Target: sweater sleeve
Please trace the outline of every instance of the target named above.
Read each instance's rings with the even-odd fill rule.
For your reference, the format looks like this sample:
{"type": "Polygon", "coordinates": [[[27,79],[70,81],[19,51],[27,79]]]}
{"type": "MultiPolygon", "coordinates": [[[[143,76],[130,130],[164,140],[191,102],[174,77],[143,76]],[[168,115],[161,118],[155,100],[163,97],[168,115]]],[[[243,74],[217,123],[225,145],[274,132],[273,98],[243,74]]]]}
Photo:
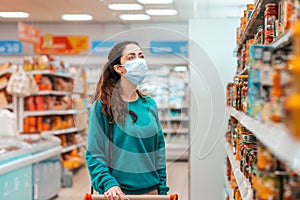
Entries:
{"type": "Polygon", "coordinates": [[[157,121],[157,126],[158,124],[159,131],[157,135],[157,142],[158,140],[156,155],[156,166],[157,172],[159,175],[158,193],[161,195],[166,195],[169,190],[169,187],[167,186],[166,163],[165,146],[164,133],[163,133],[160,121],[157,110],[157,107],[155,103],[155,113],[157,121]]]}
{"type": "Polygon", "coordinates": [[[86,158],[87,166],[89,171],[92,184],[93,187],[97,192],[102,193],[106,191],[110,188],[114,186],[119,186],[117,180],[112,176],[111,176],[109,168],[106,161],[107,156],[108,155],[104,153],[107,152],[109,141],[107,135],[105,134],[105,130],[108,130],[108,127],[105,127],[104,117],[100,110],[101,108],[101,104],[99,101],[94,103],[90,109],[88,121],[88,128],[89,126],[88,135],[88,143],[86,153],[86,158]]]}

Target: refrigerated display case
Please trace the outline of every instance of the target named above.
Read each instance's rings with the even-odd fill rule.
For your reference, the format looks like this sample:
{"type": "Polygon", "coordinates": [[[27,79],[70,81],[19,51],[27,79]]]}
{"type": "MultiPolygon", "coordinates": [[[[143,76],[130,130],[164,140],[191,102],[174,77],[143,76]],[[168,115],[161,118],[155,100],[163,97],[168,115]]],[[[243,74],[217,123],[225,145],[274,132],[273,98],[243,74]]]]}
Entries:
{"type": "Polygon", "coordinates": [[[32,164],[27,164],[25,165],[18,161],[26,159],[32,155],[32,149],[28,144],[17,141],[13,139],[2,139],[1,137],[0,142],[0,199],[11,200],[15,200],[20,199],[29,200],[33,199],[33,191],[32,182],[33,184],[32,175],[32,164]]]}
{"type": "MultiPolygon", "coordinates": [[[[62,168],[60,157],[60,152],[56,152],[58,153],[46,159],[33,164],[32,168],[33,170],[33,200],[41,200],[50,199],[57,195],[60,190],[61,186],[62,168]]],[[[53,136],[42,136],[38,134],[30,135],[21,135],[20,138],[25,142],[30,145],[33,151],[33,155],[38,155],[43,152],[47,151],[60,146],[61,142],[57,137],[53,136]]]]}
{"type": "Polygon", "coordinates": [[[19,199],[26,200],[30,200],[49,199],[56,196],[61,186],[61,177],[62,171],[61,166],[60,155],[62,147],[60,145],[60,140],[52,136],[43,137],[45,136],[24,135],[17,137],[0,137],[0,199],[11,200],[15,200],[19,199]]]}

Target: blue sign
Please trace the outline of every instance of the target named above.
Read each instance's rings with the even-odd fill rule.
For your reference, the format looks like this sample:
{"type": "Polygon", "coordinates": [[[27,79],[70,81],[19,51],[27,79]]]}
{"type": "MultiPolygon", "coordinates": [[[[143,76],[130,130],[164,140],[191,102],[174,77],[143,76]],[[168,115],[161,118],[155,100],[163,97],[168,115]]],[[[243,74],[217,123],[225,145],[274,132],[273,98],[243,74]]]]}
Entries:
{"type": "Polygon", "coordinates": [[[151,41],[150,44],[150,53],[156,55],[177,54],[186,55],[188,54],[188,41],[151,41]]]}
{"type": "Polygon", "coordinates": [[[17,55],[22,54],[22,43],[20,41],[16,40],[0,40],[0,55],[17,55]]]}
{"type": "Polygon", "coordinates": [[[104,55],[108,54],[110,50],[117,42],[118,41],[105,41],[95,40],[97,41],[92,41],[92,50],[94,54],[97,54],[104,55]]]}

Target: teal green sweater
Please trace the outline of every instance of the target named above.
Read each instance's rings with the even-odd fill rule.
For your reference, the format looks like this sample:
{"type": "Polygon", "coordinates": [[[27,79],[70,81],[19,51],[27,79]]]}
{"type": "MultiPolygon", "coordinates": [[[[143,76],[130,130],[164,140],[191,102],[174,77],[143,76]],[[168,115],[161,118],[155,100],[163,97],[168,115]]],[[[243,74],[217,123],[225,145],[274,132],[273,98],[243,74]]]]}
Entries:
{"type": "Polygon", "coordinates": [[[114,123],[113,128],[113,157],[111,161],[111,166],[108,167],[109,143],[108,135],[109,133],[109,125],[107,117],[101,111],[101,101],[95,101],[91,107],[89,114],[88,144],[86,154],[86,160],[93,188],[97,191],[102,194],[110,188],[114,186],[119,186],[125,194],[144,194],[154,190],[158,190],[159,194],[166,194],[170,188],[166,186],[166,172],[165,149],[164,135],[162,131],[155,101],[148,96],[144,100],[140,98],[133,102],[128,102],[128,108],[136,113],[138,118],[134,124],[131,117],[128,113],[125,120],[125,126],[114,123]]]}

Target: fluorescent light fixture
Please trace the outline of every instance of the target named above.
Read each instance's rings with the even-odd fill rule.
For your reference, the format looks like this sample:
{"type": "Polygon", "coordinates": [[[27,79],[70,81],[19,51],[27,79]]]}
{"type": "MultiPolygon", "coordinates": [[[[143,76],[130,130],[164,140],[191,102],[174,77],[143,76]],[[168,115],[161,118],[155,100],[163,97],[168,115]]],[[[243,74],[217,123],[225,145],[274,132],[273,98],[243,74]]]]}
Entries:
{"type": "Polygon", "coordinates": [[[150,16],[145,14],[121,14],[120,17],[120,19],[125,20],[139,21],[146,20],[150,20],[150,16]]]}
{"type": "Polygon", "coordinates": [[[181,72],[183,72],[187,71],[187,67],[185,66],[176,66],[174,69],[174,71],[181,72]]]}
{"type": "Polygon", "coordinates": [[[146,12],[148,15],[155,16],[172,16],[177,15],[178,11],[173,9],[148,9],[150,10],[146,10],[146,12]]]}
{"type": "Polygon", "coordinates": [[[25,12],[0,12],[0,17],[5,18],[27,18],[29,17],[29,13],[25,12]]]}
{"type": "Polygon", "coordinates": [[[93,19],[93,17],[91,15],[87,14],[64,14],[63,16],[62,14],[62,19],[68,21],[88,21],[93,19]]]}
{"type": "Polygon", "coordinates": [[[173,3],[173,0],[138,0],[139,3],[144,4],[169,4],[173,3]]]}
{"type": "Polygon", "coordinates": [[[125,10],[143,10],[143,6],[139,4],[135,3],[131,3],[130,5],[130,3],[126,4],[127,3],[122,3],[118,4],[116,3],[114,4],[109,4],[108,7],[109,9],[114,10],[122,10],[120,11],[125,10]]]}

